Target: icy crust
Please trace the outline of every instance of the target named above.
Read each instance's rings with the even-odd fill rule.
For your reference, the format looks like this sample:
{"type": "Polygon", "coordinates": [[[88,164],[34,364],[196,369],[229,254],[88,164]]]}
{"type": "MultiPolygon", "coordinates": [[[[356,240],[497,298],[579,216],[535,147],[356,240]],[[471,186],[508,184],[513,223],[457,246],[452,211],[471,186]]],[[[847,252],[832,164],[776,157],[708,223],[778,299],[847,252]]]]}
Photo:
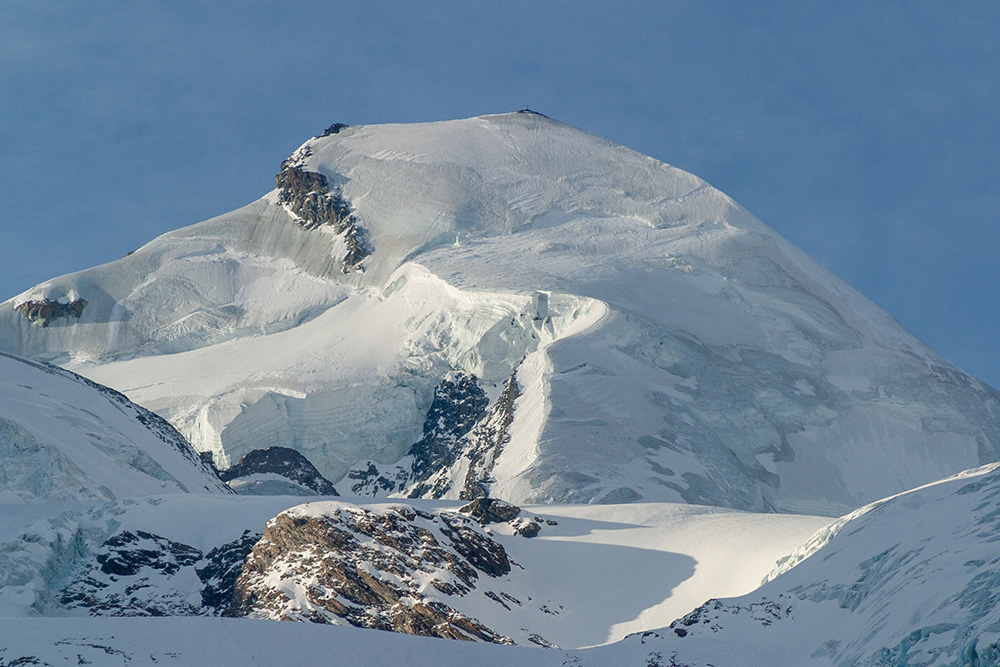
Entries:
{"type": "Polygon", "coordinates": [[[686,665],[722,664],[730,655],[752,655],[761,663],[863,665],[990,665],[1000,663],[1000,611],[994,602],[1000,594],[1000,560],[995,549],[1000,529],[1000,466],[995,464],[876,503],[818,533],[793,560],[799,561],[794,567],[781,566],[785,572],[746,597],[711,601],[653,636],[642,637],[642,643],[686,665]]]}
{"type": "Polygon", "coordinates": [[[162,418],[137,405],[115,391],[60,368],[0,353],[0,457],[4,461],[0,476],[0,503],[81,500],[102,500],[174,492],[232,493],[180,434],[162,418]]]}
{"type": "MultiPolygon", "coordinates": [[[[842,514],[862,504],[1000,458],[1000,400],[997,393],[944,361],[867,300],[779,237],[724,195],[690,174],[537,114],[521,113],[428,124],[348,127],[305,143],[295,154],[298,168],[324,178],[321,199],[334,192],[363,224],[371,250],[360,271],[342,272],[350,248],[330,225],[304,225],[286,209],[277,190],[245,208],[163,236],[117,262],[49,281],[0,306],[0,349],[58,362],[117,388],[170,420],[200,450],[213,452],[220,467],[255,449],[276,445],[300,450],[334,483],[373,464],[400,480],[441,380],[456,371],[473,375],[492,395],[515,372],[519,391],[502,449],[477,476],[496,494],[515,502],[685,501],[756,510],[842,514]],[[28,301],[66,303],[79,297],[89,303],[80,315],[37,326],[13,308],[28,301]]],[[[454,468],[442,482],[452,490],[469,470],[454,468]]]]}

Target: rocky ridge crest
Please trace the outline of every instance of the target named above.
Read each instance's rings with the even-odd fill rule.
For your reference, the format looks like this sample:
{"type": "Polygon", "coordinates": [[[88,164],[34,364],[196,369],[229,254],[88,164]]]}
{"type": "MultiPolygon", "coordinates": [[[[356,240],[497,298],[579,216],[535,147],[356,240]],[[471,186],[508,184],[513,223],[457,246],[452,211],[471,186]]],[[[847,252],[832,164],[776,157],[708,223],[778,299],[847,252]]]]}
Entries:
{"type": "Polygon", "coordinates": [[[275,446],[251,451],[242,457],[237,464],[219,473],[220,478],[231,485],[238,493],[248,495],[258,495],[255,491],[257,486],[266,486],[266,484],[255,482],[254,477],[261,475],[276,475],[288,480],[296,487],[302,487],[304,492],[311,491],[317,495],[339,496],[339,494],[332,483],[319,473],[315,466],[301,453],[291,448],[275,446]]]}
{"type": "Polygon", "coordinates": [[[338,189],[331,190],[328,180],[323,174],[305,169],[304,160],[311,155],[311,148],[306,144],[284,161],[276,178],[276,185],[279,190],[278,201],[304,229],[311,230],[328,225],[335,234],[341,236],[346,246],[346,253],[342,261],[342,271],[345,275],[353,270],[362,270],[361,261],[373,252],[365,231],[360,225],[360,221],[353,215],[351,206],[338,189]]]}

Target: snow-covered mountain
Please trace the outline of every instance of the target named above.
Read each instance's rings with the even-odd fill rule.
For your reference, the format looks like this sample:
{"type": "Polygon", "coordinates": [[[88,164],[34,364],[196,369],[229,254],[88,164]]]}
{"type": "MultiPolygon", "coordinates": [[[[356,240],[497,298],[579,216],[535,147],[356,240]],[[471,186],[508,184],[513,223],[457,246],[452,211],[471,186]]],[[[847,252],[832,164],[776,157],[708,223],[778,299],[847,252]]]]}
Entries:
{"type": "Polygon", "coordinates": [[[299,450],[343,492],[465,498],[487,493],[516,503],[665,501],[838,515],[868,502],[1000,458],[1000,403],[996,392],[943,360],[871,303],[785,241],[724,195],[690,174],[541,115],[527,112],[436,123],[332,128],[297,149],[280,168],[276,190],[238,211],[164,235],[116,262],[48,281],[0,306],[0,350],[55,362],[120,390],[170,420],[200,451],[210,451],[224,468],[252,450],[278,445],[299,450]]]}
{"type": "Polygon", "coordinates": [[[293,664],[337,660],[358,665],[694,666],[709,665],[1000,665],[997,557],[1000,463],[953,474],[1000,458],[1000,395],[931,352],[894,320],[696,177],[533,112],[440,123],[357,127],[336,124],[298,149],[280,166],[275,190],[242,209],[160,237],[118,261],[48,281],[0,305],[0,448],[0,667],[30,664],[293,664]]]}
{"type": "Polygon", "coordinates": [[[0,503],[103,500],[168,493],[232,493],[182,436],[162,418],[137,405],[115,391],[57,367],[0,353],[0,503]]]}

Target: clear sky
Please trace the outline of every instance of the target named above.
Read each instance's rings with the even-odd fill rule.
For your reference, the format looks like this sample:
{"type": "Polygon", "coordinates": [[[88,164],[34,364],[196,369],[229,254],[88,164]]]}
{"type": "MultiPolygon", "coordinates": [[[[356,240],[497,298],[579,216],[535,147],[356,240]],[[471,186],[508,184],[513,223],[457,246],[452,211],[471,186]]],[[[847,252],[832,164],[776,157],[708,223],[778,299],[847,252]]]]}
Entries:
{"type": "Polygon", "coordinates": [[[228,0],[3,0],[0,9],[0,300],[50,277],[115,259],[157,235],[241,206],[269,191],[282,158],[335,121],[357,124],[441,120],[517,110],[527,106],[685,169],[709,181],[868,296],[946,357],[995,386],[1000,386],[1000,297],[1000,2],[906,0],[865,2],[663,0],[627,2],[476,0],[420,2],[228,0]]]}

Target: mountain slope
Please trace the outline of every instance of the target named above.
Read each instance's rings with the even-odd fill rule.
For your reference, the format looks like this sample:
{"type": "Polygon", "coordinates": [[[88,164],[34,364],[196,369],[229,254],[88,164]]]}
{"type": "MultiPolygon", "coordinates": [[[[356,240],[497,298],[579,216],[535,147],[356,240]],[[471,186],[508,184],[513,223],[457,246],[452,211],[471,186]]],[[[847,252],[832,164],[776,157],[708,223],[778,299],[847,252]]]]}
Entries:
{"type": "Polygon", "coordinates": [[[730,664],[736,655],[746,664],[929,665],[995,665],[1000,663],[1000,563],[995,546],[1000,536],[1000,469],[995,464],[864,507],[820,532],[772,576],[785,572],[746,597],[711,601],[653,636],[636,637],[626,641],[637,654],[658,650],[684,665],[730,664]]]}
{"type": "Polygon", "coordinates": [[[103,500],[175,492],[232,493],[180,434],[163,419],[126,399],[119,393],[60,368],[0,353],[0,488],[0,503],[82,500],[103,500]]]}
{"type": "Polygon", "coordinates": [[[517,503],[679,501],[762,511],[784,510],[839,515],[859,505],[1000,458],[1000,404],[997,393],[936,355],[883,312],[695,176],[537,114],[521,113],[419,125],[339,126],[305,143],[281,166],[275,191],[242,209],[160,237],[121,260],[46,282],[0,306],[0,349],[58,362],[119,389],[169,419],[199,450],[212,451],[221,467],[256,449],[284,445],[302,451],[335,485],[345,478],[371,480],[365,491],[427,494],[452,498],[485,492],[517,503]],[[456,372],[476,377],[494,421],[414,453],[438,388],[456,372]],[[431,481],[416,454],[429,451],[442,471],[431,481]],[[496,411],[512,380],[516,400],[496,411]]]}

